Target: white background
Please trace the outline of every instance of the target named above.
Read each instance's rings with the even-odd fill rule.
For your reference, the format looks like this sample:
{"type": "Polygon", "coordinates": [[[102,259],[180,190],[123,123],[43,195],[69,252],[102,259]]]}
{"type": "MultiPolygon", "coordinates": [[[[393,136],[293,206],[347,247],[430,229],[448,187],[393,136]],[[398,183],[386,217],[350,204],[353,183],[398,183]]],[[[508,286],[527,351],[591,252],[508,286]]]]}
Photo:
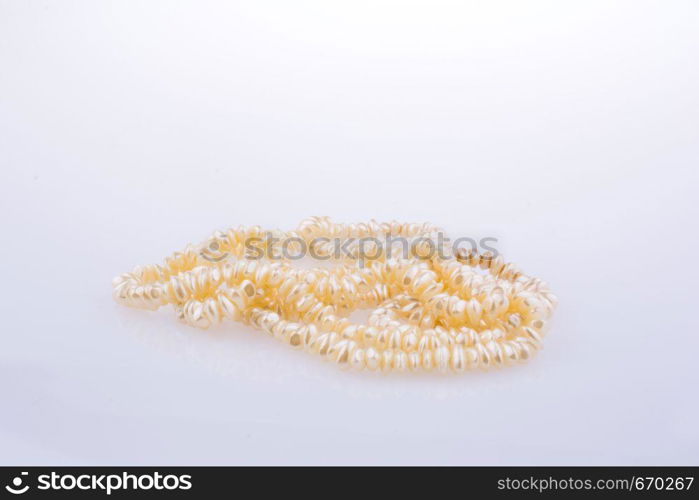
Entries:
{"type": "Polygon", "coordinates": [[[0,0],[0,220],[2,224],[0,314],[0,463],[9,464],[699,464],[697,253],[699,129],[699,5],[694,1],[482,2],[399,1],[71,2],[0,0]],[[291,230],[304,217],[319,214],[345,222],[392,219],[434,222],[455,236],[496,236],[499,250],[525,270],[548,281],[561,300],[545,348],[531,363],[506,370],[460,376],[387,376],[346,372],[235,323],[207,333],[178,324],[170,308],[154,313],[118,307],[111,299],[111,277],[140,264],[153,263],[218,229],[244,224],[291,230]]]}

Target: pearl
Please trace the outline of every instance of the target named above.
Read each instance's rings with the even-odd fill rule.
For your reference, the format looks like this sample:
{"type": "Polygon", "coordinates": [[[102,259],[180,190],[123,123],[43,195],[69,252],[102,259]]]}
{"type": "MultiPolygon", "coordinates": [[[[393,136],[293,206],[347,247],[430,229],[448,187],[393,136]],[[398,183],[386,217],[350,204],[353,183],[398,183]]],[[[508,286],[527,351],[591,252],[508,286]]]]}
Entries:
{"type": "Polygon", "coordinates": [[[379,368],[379,352],[372,347],[369,347],[366,352],[365,358],[366,360],[366,365],[368,369],[373,371],[379,368]]]}
{"type": "Polygon", "coordinates": [[[408,366],[411,371],[417,371],[420,369],[422,361],[420,353],[414,351],[408,354],[408,366]]]}
{"type": "Polygon", "coordinates": [[[399,351],[394,354],[393,366],[395,370],[399,372],[403,372],[407,370],[408,366],[408,356],[406,352],[399,351]]]}
{"type": "Polygon", "coordinates": [[[466,367],[464,354],[463,347],[457,345],[452,348],[451,357],[451,367],[455,372],[459,373],[465,370],[466,367]]]}
{"type": "Polygon", "coordinates": [[[289,334],[288,341],[291,346],[299,349],[303,348],[303,332],[297,329],[289,334]]]}
{"type": "Polygon", "coordinates": [[[432,350],[428,350],[422,353],[422,368],[427,371],[431,370],[434,366],[434,361],[433,352],[432,350]]]}
{"type": "Polygon", "coordinates": [[[352,355],[350,362],[352,369],[359,371],[363,370],[365,367],[365,351],[362,349],[356,349],[352,355]]]}
{"type": "Polygon", "coordinates": [[[388,372],[392,370],[393,366],[394,352],[389,349],[383,351],[382,355],[380,357],[380,367],[383,372],[388,372]]]}
{"type": "Polygon", "coordinates": [[[239,321],[261,329],[296,349],[318,354],[345,368],[390,371],[450,371],[458,373],[471,369],[496,367],[530,359],[541,347],[557,300],[542,280],[528,276],[497,254],[458,251],[453,255],[433,255],[441,230],[427,224],[378,223],[336,224],[326,217],[312,217],[302,221],[296,231],[266,233],[258,225],[215,232],[210,239],[167,257],[163,265],[148,265],[120,275],[112,281],[114,300],[127,306],[151,310],[171,304],[179,320],[202,330],[225,320],[239,321]],[[283,248],[298,253],[302,239],[313,256],[338,260],[343,265],[333,268],[297,269],[287,260],[272,260],[283,248]],[[407,257],[400,242],[394,240],[391,249],[376,243],[389,236],[423,238],[418,245],[411,245],[407,257]],[[352,323],[346,316],[358,308],[372,308],[367,325],[352,323]],[[347,245],[353,256],[335,254],[334,238],[356,238],[347,245]],[[246,245],[251,241],[271,242],[257,246],[264,258],[249,258],[246,245]],[[211,259],[211,255],[226,255],[224,259],[211,259]],[[269,235],[278,240],[273,246],[269,235]]]}
{"type": "Polygon", "coordinates": [[[448,348],[444,346],[440,346],[435,352],[435,357],[436,365],[440,372],[445,373],[448,368],[449,359],[450,357],[448,348]]]}

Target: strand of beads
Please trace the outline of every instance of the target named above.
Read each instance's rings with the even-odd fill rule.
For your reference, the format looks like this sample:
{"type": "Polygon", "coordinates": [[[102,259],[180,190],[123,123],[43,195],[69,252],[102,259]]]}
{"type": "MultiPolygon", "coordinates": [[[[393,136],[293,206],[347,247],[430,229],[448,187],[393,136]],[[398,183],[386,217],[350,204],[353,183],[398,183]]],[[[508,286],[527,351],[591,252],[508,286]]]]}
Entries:
{"type": "Polygon", "coordinates": [[[304,350],[337,362],[340,366],[381,371],[432,370],[460,372],[475,368],[487,368],[528,360],[539,349],[557,300],[542,280],[527,276],[500,256],[466,251],[434,255],[435,246],[440,239],[444,248],[443,230],[427,224],[378,223],[336,224],[326,217],[304,219],[295,232],[266,232],[257,226],[218,231],[199,246],[190,246],[166,259],[163,265],[144,266],[114,279],[114,298],[127,306],[154,310],[171,303],[179,319],[189,325],[205,329],[224,320],[238,321],[257,327],[294,348],[304,350]],[[304,248],[314,257],[340,261],[335,268],[295,269],[283,250],[304,248]],[[372,308],[368,324],[357,324],[346,317],[357,308],[372,308]],[[414,244],[407,249],[378,244],[379,238],[410,238],[414,244]],[[332,240],[345,241],[344,252],[338,254],[332,240]]]}

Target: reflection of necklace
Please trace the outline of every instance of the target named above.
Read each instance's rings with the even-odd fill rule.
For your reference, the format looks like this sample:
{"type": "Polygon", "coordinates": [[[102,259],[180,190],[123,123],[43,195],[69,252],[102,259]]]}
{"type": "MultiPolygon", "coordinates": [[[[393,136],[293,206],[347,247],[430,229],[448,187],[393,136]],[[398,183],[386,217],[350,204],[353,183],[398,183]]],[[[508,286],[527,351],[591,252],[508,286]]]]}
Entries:
{"type": "Polygon", "coordinates": [[[225,319],[238,320],[264,330],[293,347],[316,353],[345,367],[385,371],[432,370],[461,372],[475,367],[486,368],[529,359],[537,349],[557,300],[541,280],[526,276],[499,256],[460,251],[435,254],[438,229],[433,226],[395,223],[336,224],[323,216],[305,219],[296,231],[265,233],[258,227],[240,228],[217,233],[198,247],[191,246],[167,259],[164,264],[138,268],[114,279],[114,299],[129,306],[153,310],[172,303],[181,321],[204,329],[225,319]],[[335,268],[295,269],[287,258],[275,263],[272,257],[293,246],[305,248],[316,258],[338,257],[345,262],[335,268]],[[410,238],[412,242],[407,255],[400,256],[379,244],[379,237],[410,238]],[[373,308],[368,325],[355,324],[346,317],[357,308],[373,308]],[[341,240],[356,239],[343,256],[333,254],[332,237],[341,240]],[[259,253],[251,260],[250,249],[259,253]]]}

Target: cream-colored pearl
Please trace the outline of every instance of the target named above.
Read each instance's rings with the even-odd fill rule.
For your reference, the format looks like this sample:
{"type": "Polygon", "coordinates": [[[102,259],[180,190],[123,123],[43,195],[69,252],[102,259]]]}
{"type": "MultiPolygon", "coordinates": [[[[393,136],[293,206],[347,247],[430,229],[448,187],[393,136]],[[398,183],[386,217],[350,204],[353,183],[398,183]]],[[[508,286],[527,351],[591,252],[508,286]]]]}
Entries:
{"type": "Polygon", "coordinates": [[[408,368],[412,371],[416,371],[420,369],[422,362],[422,358],[420,353],[414,351],[409,353],[408,354],[408,368]]]}
{"type": "Polygon", "coordinates": [[[463,348],[459,345],[455,345],[451,351],[450,365],[453,370],[458,373],[463,372],[466,368],[465,357],[463,348]]]}
{"type": "Polygon", "coordinates": [[[383,372],[388,372],[392,370],[393,366],[394,354],[392,350],[388,349],[383,351],[382,355],[380,357],[380,367],[383,372]]]}
{"type": "Polygon", "coordinates": [[[288,334],[288,339],[289,344],[294,348],[301,349],[304,347],[303,336],[304,332],[300,329],[297,328],[288,334]]]}
{"type": "Polygon", "coordinates": [[[396,371],[403,372],[408,369],[408,356],[406,352],[399,351],[394,354],[393,366],[396,371]]]}
{"type": "MultiPolygon", "coordinates": [[[[139,267],[112,280],[114,300],[124,305],[151,310],[171,303],[178,319],[198,328],[207,328],[224,320],[242,321],[267,332],[294,347],[335,360],[343,368],[395,371],[436,369],[460,373],[468,369],[494,367],[530,359],[541,345],[557,300],[542,280],[527,276],[498,255],[469,252],[433,256],[430,251],[440,230],[429,224],[378,223],[336,224],[326,217],[313,217],[303,220],[296,231],[268,233],[281,240],[300,237],[318,255],[335,259],[333,238],[381,237],[387,234],[423,238],[407,258],[402,257],[400,241],[386,248],[373,242],[362,248],[358,240],[347,245],[353,256],[339,256],[345,265],[337,268],[295,269],[289,260],[272,261],[244,258],[250,238],[264,240],[269,236],[258,225],[217,232],[197,247],[191,245],[165,259],[165,264],[139,267]],[[368,325],[355,324],[346,318],[354,309],[372,307],[368,325]],[[358,261],[362,249],[374,254],[367,261],[358,261]],[[211,260],[208,256],[228,253],[224,260],[211,260]]],[[[297,240],[286,247],[295,251],[302,247],[297,240]]],[[[264,251],[279,251],[283,244],[277,243],[264,251]]]]}
{"type": "Polygon", "coordinates": [[[218,301],[224,318],[227,319],[236,321],[240,320],[241,316],[241,310],[225,293],[221,293],[218,298],[218,301]]]}
{"type": "Polygon", "coordinates": [[[436,365],[440,372],[445,373],[449,366],[449,350],[446,346],[441,346],[435,350],[435,357],[436,365]]]}
{"type": "Polygon", "coordinates": [[[479,364],[481,368],[486,369],[490,368],[491,364],[491,356],[487,349],[483,345],[479,343],[476,347],[479,357],[479,364]]]}
{"type": "Polygon", "coordinates": [[[356,349],[352,355],[350,362],[351,367],[355,370],[360,371],[364,369],[366,365],[365,352],[363,349],[356,349]]]}
{"type": "Polygon", "coordinates": [[[353,341],[347,340],[340,340],[333,348],[333,353],[328,356],[332,356],[333,360],[339,364],[343,368],[350,368],[350,362],[353,351],[356,345],[353,341]]]}
{"type": "Polygon", "coordinates": [[[368,369],[373,371],[379,369],[379,364],[380,356],[378,352],[373,347],[369,347],[366,352],[365,359],[366,357],[366,366],[368,369]]]}
{"type": "Polygon", "coordinates": [[[470,347],[465,350],[466,365],[471,369],[476,368],[480,366],[480,360],[478,350],[474,347],[470,347]]]}
{"type": "Polygon", "coordinates": [[[422,368],[427,371],[432,370],[435,366],[435,362],[434,357],[433,350],[428,350],[421,353],[422,361],[422,368]]]}

